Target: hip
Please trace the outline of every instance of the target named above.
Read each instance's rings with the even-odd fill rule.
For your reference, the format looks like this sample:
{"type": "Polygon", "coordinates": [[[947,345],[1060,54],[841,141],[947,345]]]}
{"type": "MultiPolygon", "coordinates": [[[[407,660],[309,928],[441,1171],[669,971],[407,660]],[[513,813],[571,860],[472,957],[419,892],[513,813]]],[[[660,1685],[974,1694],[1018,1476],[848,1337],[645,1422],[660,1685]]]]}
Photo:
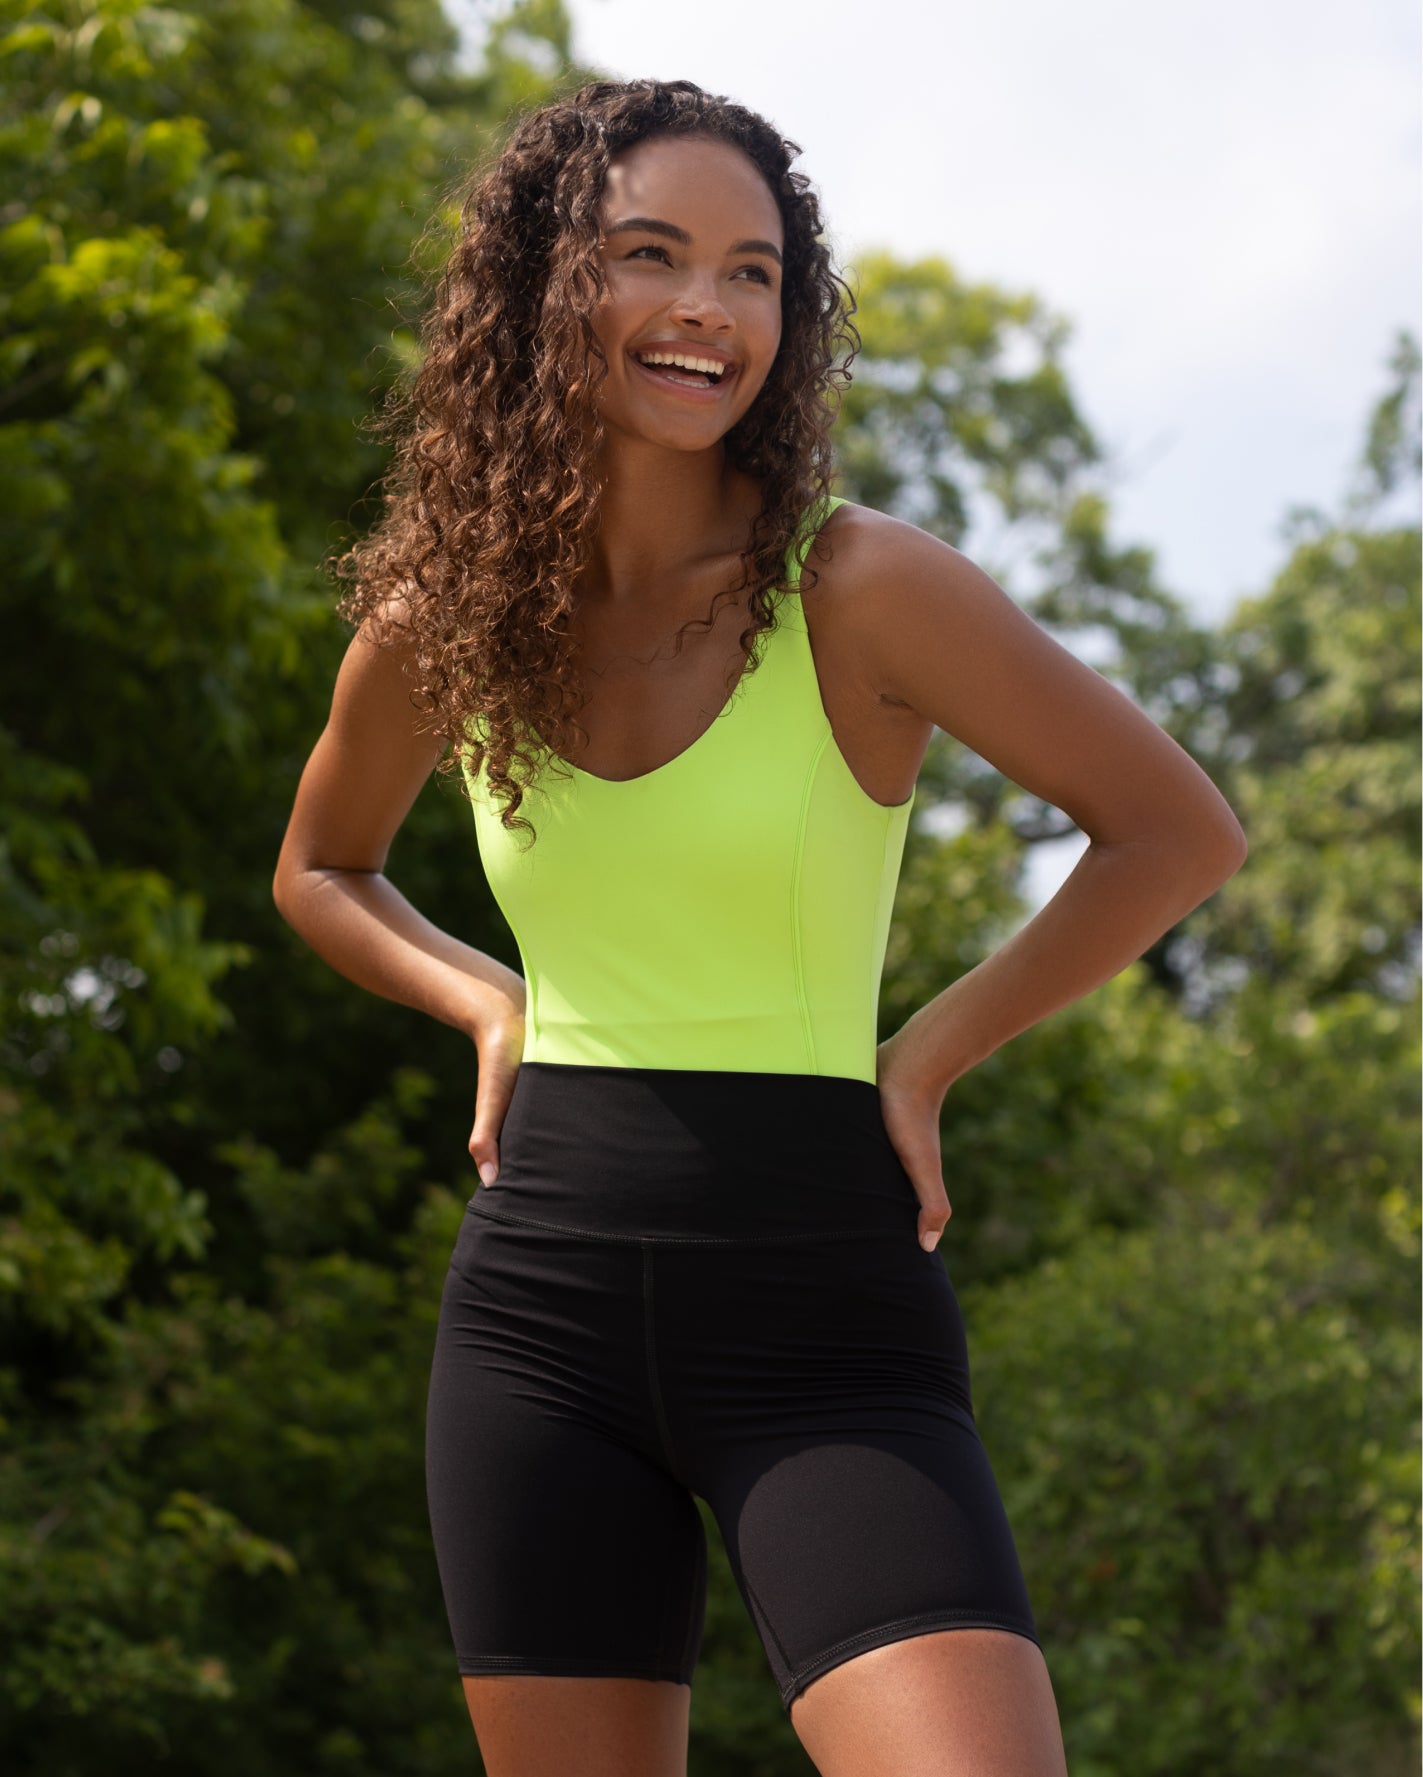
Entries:
{"type": "Polygon", "coordinates": [[[493,1185],[479,1188],[469,1207],[475,1214],[595,1239],[662,1244],[778,1245],[900,1236],[916,1248],[917,1195],[884,1127],[877,1085],[834,1075],[636,1068],[525,1062],[519,1069],[499,1135],[499,1174],[493,1185]]]}

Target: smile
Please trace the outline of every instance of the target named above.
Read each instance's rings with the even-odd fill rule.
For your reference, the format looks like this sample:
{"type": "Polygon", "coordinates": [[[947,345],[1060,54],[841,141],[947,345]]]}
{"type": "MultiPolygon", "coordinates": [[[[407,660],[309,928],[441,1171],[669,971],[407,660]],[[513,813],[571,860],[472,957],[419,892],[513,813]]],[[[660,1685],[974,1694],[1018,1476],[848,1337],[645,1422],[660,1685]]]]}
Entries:
{"type": "Polygon", "coordinates": [[[652,352],[641,355],[629,354],[640,374],[663,388],[689,398],[704,401],[715,400],[735,378],[736,366],[691,353],[652,352]]]}

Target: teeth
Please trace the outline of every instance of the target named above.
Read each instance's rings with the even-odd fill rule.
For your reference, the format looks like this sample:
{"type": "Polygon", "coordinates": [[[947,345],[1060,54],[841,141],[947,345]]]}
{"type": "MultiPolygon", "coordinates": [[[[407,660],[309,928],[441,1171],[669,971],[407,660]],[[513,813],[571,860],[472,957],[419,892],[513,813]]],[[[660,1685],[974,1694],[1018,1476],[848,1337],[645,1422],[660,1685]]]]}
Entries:
{"type": "Polygon", "coordinates": [[[637,353],[639,361],[647,365],[673,366],[719,377],[728,367],[720,361],[694,356],[689,354],[656,352],[652,353],[637,353]]]}

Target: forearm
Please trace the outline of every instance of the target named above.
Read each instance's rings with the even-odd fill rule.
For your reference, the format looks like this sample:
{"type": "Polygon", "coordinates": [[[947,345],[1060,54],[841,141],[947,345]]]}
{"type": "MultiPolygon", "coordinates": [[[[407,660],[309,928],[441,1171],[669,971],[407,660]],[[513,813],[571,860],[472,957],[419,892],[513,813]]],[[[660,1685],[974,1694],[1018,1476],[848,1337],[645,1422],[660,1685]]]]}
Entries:
{"type": "Polygon", "coordinates": [[[323,960],[360,987],[472,1034],[477,1023],[497,1017],[509,1006],[522,1013],[525,1000],[524,977],[488,955],[450,936],[421,914],[381,872],[326,868],[295,872],[283,880],[278,899],[279,912],[323,960]]]}
{"type": "Polygon", "coordinates": [[[996,951],[913,1014],[894,1040],[912,1045],[915,1072],[940,1099],[952,1082],[1016,1035],[1115,976],[1210,895],[1240,866],[1176,846],[1144,840],[1108,844],[1092,843],[1051,900],[996,951]]]}

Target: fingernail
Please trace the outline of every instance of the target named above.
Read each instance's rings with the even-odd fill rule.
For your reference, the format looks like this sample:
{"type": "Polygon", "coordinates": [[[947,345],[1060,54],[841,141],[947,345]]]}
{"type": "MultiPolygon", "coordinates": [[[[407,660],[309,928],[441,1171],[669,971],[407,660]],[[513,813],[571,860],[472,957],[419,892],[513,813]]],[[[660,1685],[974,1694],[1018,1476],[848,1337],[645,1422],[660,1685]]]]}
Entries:
{"type": "Polygon", "coordinates": [[[921,1238],[921,1246],[927,1251],[933,1251],[940,1238],[940,1231],[931,1231],[924,1234],[921,1238]]]}
{"type": "Polygon", "coordinates": [[[485,1162],[477,1166],[481,1182],[486,1186],[492,1185],[497,1177],[497,1170],[493,1163],[485,1162]]]}

